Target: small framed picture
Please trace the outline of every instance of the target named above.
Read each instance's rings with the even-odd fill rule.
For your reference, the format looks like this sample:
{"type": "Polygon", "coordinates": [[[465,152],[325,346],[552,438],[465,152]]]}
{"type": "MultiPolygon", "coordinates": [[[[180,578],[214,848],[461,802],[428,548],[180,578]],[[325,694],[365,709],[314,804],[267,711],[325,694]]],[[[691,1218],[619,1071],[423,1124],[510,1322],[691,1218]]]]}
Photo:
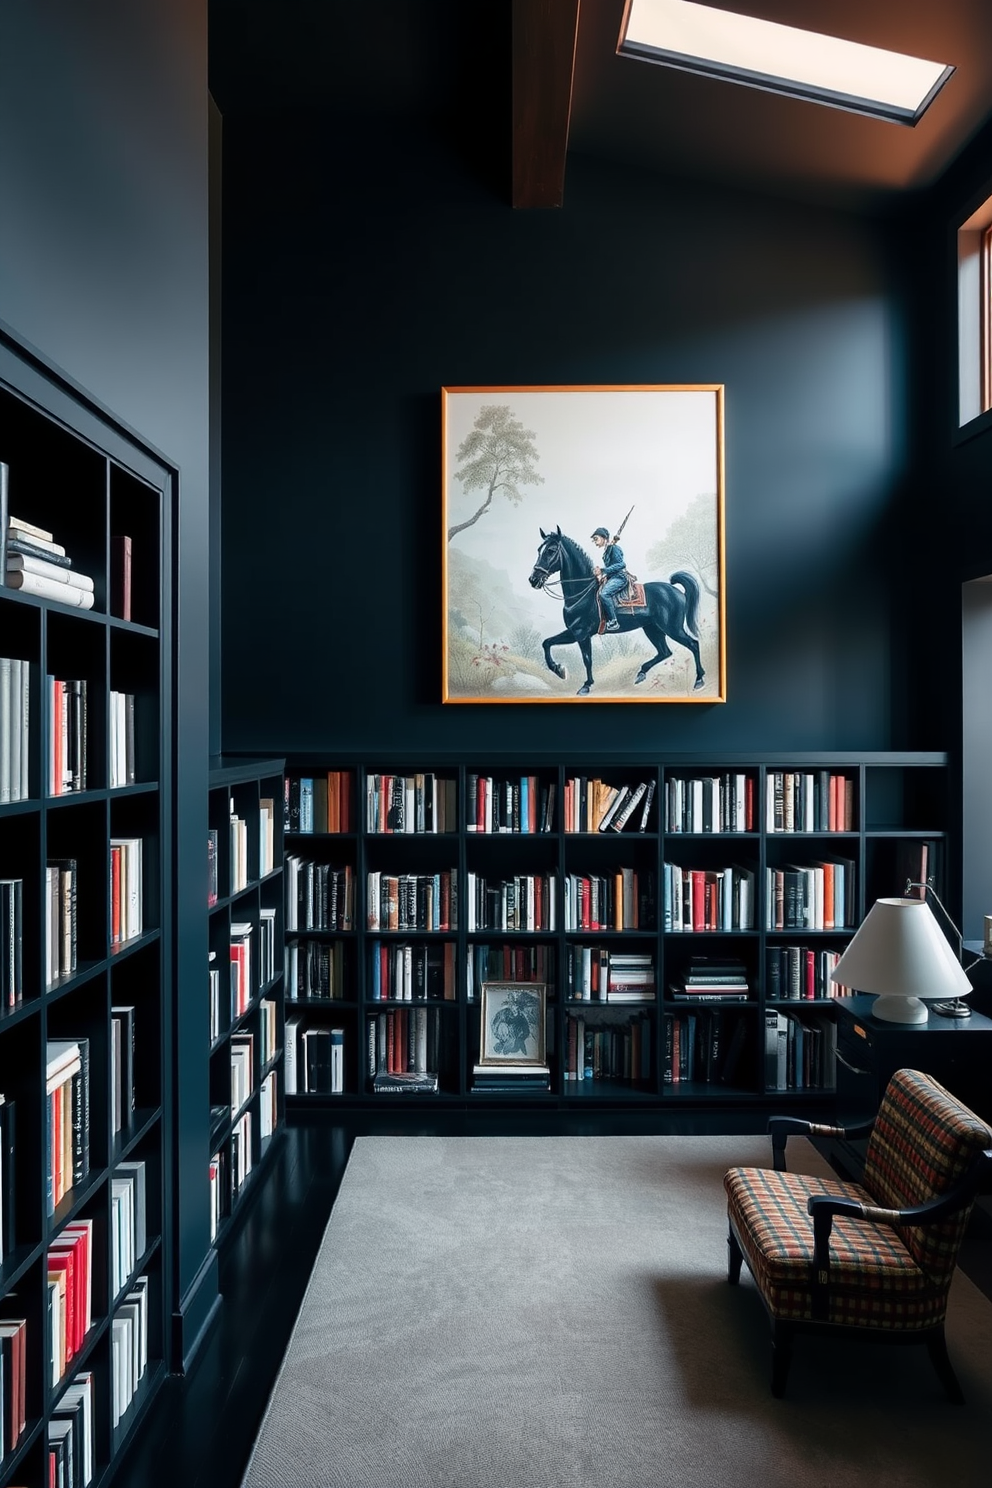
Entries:
{"type": "Polygon", "coordinates": [[[480,1064],[497,1068],[508,1065],[525,1065],[544,1066],[546,1059],[545,1031],[546,1027],[546,983],[488,981],[482,984],[481,998],[480,1064]]]}

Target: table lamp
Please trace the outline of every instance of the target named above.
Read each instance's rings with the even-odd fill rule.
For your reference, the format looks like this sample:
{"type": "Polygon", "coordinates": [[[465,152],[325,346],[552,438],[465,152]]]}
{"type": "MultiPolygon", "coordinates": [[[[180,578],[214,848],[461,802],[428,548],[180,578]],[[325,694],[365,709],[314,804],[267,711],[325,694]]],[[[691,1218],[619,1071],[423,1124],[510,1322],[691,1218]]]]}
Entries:
{"type": "Polygon", "coordinates": [[[924,1023],[928,1017],[927,1002],[961,998],[973,988],[925,899],[913,897],[878,898],[832,971],[830,980],[876,997],[871,1014],[882,1020],[907,1024],[924,1023]]]}

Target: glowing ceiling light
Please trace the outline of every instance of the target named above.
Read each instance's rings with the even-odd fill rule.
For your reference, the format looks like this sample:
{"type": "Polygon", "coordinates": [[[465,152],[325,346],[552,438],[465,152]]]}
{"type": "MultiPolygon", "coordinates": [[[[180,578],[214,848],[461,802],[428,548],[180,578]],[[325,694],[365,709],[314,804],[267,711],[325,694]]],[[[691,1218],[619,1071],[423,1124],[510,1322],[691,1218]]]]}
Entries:
{"type": "Polygon", "coordinates": [[[618,48],[620,54],[885,119],[915,124],[955,69],[951,66],[684,0],[627,0],[618,48]]]}

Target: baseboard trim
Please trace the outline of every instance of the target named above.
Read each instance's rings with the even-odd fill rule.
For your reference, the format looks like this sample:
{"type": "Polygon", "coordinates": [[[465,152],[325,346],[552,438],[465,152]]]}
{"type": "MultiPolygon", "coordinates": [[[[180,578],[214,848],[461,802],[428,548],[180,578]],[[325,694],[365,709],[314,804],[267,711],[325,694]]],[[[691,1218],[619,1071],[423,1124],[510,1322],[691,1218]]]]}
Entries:
{"type": "Polygon", "coordinates": [[[172,1356],[175,1373],[187,1374],[199,1350],[220,1310],[222,1300],[219,1289],[219,1266],[216,1251],[211,1248],[200,1269],[172,1317],[172,1356]]]}

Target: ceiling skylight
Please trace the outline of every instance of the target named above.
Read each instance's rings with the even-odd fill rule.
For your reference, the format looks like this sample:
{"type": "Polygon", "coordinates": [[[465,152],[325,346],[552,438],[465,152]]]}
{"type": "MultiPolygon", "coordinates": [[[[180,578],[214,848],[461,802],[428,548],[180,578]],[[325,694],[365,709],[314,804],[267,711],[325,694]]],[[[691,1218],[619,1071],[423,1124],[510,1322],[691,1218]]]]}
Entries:
{"type": "Polygon", "coordinates": [[[682,0],[627,0],[617,51],[624,55],[882,118],[915,124],[954,70],[951,66],[682,0]]]}

